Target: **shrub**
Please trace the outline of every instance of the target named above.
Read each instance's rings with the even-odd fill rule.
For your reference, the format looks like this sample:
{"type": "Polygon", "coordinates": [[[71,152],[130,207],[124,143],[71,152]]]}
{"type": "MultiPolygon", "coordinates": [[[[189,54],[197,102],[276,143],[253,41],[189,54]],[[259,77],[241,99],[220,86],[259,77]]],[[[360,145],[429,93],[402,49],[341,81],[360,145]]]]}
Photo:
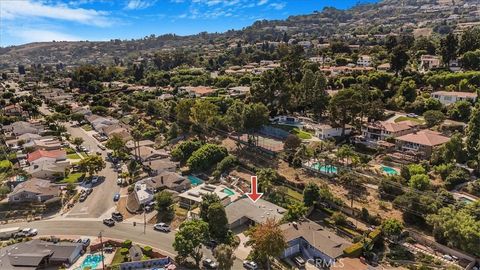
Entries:
{"type": "Polygon", "coordinates": [[[122,247],[125,248],[129,249],[132,245],[132,241],[130,240],[126,240],[122,243],[122,247]]]}
{"type": "Polygon", "coordinates": [[[126,248],[124,247],[120,249],[120,254],[125,255],[129,252],[129,248],[126,248]]]}
{"type": "Polygon", "coordinates": [[[226,157],[228,153],[226,148],[218,145],[210,144],[205,144],[193,153],[187,161],[187,164],[193,172],[198,171],[202,171],[207,170],[220,161],[226,157]]]}
{"type": "Polygon", "coordinates": [[[179,144],[172,150],[171,154],[173,159],[178,161],[185,162],[192,154],[194,152],[199,149],[202,145],[203,144],[199,141],[188,140],[183,142],[179,144]]]}
{"type": "Polygon", "coordinates": [[[143,249],[144,254],[148,256],[152,256],[153,251],[152,247],[148,246],[145,246],[143,249]]]}
{"type": "Polygon", "coordinates": [[[355,243],[344,249],[344,252],[345,256],[353,258],[358,257],[362,255],[363,248],[363,244],[361,240],[360,242],[355,243]]]}

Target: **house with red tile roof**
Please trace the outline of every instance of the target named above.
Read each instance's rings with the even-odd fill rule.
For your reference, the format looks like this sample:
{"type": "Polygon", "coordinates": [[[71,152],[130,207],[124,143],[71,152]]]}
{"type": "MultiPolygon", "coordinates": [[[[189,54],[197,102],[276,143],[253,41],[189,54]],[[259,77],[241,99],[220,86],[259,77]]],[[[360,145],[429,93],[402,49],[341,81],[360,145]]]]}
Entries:
{"type": "Polygon", "coordinates": [[[62,149],[57,149],[59,150],[37,150],[28,154],[27,156],[27,160],[31,165],[36,164],[47,162],[51,162],[52,163],[66,160],[66,151],[62,149]]]}
{"type": "Polygon", "coordinates": [[[433,151],[433,149],[449,141],[450,138],[442,135],[441,133],[426,129],[416,132],[397,137],[395,146],[397,151],[414,154],[423,158],[429,158],[433,151]]]}

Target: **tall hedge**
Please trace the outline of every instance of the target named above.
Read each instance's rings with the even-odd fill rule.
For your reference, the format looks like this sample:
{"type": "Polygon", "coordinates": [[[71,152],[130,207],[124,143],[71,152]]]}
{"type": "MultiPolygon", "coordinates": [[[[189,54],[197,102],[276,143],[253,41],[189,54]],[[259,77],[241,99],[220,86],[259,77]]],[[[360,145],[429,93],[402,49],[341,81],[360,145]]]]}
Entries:
{"type": "Polygon", "coordinates": [[[194,152],[192,154],[187,160],[187,164],[190,168],[192,172],[196,172],[210,169],[211,167],[215,165],[222,160],[229,154],[226,148],[218,145],[210,144],[205,144],[198,149],[194,152]]]}

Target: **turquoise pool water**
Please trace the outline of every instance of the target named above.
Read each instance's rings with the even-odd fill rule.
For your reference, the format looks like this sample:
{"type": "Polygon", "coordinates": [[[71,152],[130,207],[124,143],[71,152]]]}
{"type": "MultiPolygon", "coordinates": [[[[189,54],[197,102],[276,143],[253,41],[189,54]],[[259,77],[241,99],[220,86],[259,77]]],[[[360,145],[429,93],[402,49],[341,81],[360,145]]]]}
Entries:
{"type": "Polygon", "coordinates": [[[187,177],[193,186],[195,186],[199,185],[203,183],[203,182],[204,181],[199,178],[195,176],[191,175],[187,176],[187,177]]]}
{"type": "Polygon", "coordinates": [[[87,255],[87,256],[82,263],[79,269],[78,267],[77,270],[83,270],[89,267],[91,269],[97,269],[98,265],[101,264],[102,259],[102,255],[98,254],[95,254],[91,255],[87,255]]]}
{"type": "Polygon", "coordinates": [[[463,203],[468,204],[474,203],[474,201],[466,197],[460,197],[458,200],[463,203]]]}
{"type": "Polygon", "coordinates": [[[384,166],[382,165],[381,167],[382,171],[388,175],[398,175],[398,172],[394,169],[393,168],[388,166],[384,166]]]}
{"type": "Polygon", "coordinates": [[[337,167],[332,165],[326,165],[320,166],[320,163],[316,163],[312,165],[312,167],[313,169],[318,170],[324,173],[328,173],[337,174],[337,167]]]}
{"type": "Polygon", "coordinates": [[[228,188],[224,188],[226,189],[223,189],[223,192],[229,196],[233,196],[235,193],[235,192],[228,188]]]}

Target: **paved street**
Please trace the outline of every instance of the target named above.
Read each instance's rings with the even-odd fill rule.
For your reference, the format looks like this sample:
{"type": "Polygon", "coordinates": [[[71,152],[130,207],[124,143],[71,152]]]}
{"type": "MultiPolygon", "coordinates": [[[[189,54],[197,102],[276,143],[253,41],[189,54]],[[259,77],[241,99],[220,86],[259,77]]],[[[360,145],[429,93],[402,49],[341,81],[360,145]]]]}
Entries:
{"type": "MultiPolygon", "coordinates": [[[[101,181],[94,186],[92,194],[88,197],[86,201],[77,203],[66,216],[75,218],[90,217],[96,218],[100,217],[107,212],[111,212],[115,206],[115,202],[113,202],[113,197],[115,193],[119,192],[120,189],[116,182],[118,174],[113,170],[111,163],[107,161],[106,168],[97,175],[102,176],[101,181]]],[[[105,159],[108,153],[98,148],[98,141],[85,131],[79,127],[73,127],[67,122],[66,127],[72,138],[76,137],[80,137],[84,140],[83,145],[92,152],[91,154],[98,152],[102,153],[102,157],[105,159]]]]}

